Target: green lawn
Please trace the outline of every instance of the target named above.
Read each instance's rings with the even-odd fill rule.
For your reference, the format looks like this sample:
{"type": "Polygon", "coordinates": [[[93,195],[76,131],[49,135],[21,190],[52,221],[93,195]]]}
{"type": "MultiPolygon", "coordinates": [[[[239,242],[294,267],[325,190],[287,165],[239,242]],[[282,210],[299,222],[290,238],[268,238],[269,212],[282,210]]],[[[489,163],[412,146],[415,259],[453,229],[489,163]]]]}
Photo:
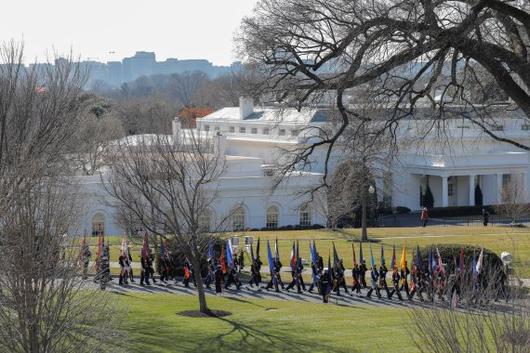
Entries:
{"type": "MultiPolygon", "coordinates": [[[[388,262],[390,260],[392,245],[396,244],[396,250],[399,262],[400,251],[405,241],[408,248],[408,256],[410,256],[412,247],[418,246],[427,246],[431,244],[450,244],[448,243],[474,245],[478,247],[483,246],[499,254],[503,251],[510,251],[514,256],[514,262],[522,277],[530,278],[530,230],[522,228],[496,227],[476,227],[456,226],[438,227],[423,228],[419,227],[381,228],[369,228],[369,238],[377,240],[377,244],[372,245],[375,257],[379,260],[380,242],[385,248],[385,254],[388,262]]],[[[345,265],[350,268],[352,262],[351,241],[360,239],[360,229],[347,229],[337,231],[321,230],[277,231],[236,233],[238,235],[252,235],[256,241],[259,236],[262,240],[261,256],[266,265],[266,240],[270,239],[272,249],[274,249],[274,238],[278,238],[281,260],[287,266],[293,240],[300,240],[300,249],[302,257],[309,259],[309,240],[315,240],[320,253],[325,257],[332,251],[332,242],[334,242],[340,255],[345,259],[345,265]]],[[[121,238],[117,237],[109,237],[111,244],[111,260],[116,262],[119,255],[121,238]]],[[[137,244],[131,246],[133,261],[139,261],[139,257],[141,245],[137,244]]],[[[97,240],[91,237],[92,251],[95,256],[97,240]]],[[[369,257],[369,247],[366,243],[363,249],[365,258],[369,257]]],[[[355,242],[357,257],[360,245],[355,242]]]]}
{"type": "Polygon", "coordinates": [[[365,305],[354,306],[339,306],[331,304],[310,303],[274,300],[260,300],[234,299],[208,296],[208,303],[211,308],[231,311],[233,315],[223,318],[192,318],[175,315],[182,310],[195,310],[197,306],[197,298],[193,296],[162,294],[129,294],[119,296],[119,302],[128,308],[128,319],[124,321],[123,328],[128,332],[130,347],[128,351],[141,352],[275,352],[416,352],[408,333],[409,317],[407,311],[403,309],[373,307],[365,305]]]}

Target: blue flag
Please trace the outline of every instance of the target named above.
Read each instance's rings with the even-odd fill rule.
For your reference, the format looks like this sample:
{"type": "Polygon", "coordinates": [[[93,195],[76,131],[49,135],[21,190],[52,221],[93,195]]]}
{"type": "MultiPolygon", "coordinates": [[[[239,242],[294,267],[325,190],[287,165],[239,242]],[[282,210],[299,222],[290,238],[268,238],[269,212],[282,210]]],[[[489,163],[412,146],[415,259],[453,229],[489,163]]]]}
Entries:
{"type": "Polygon", "coordinates": [[[381,244],[381,265],[385,265],[384,249],[383,244],[381,244]]]}
{"type": "Polygon", "coordinates": [[[214,257],[214,252],[213,243],[214,242],[210,241],[208,243],[208,259],[213,259],[214,257]]]}
{"type": "Polygon", "coordinates": [[[371,243],[369,243],[370,252],[371,260],[370,259],[371,263],[371,268],[374,269],[376,268],[376,264],[374,256],[372,250],[371,243]]]}
{"type": "Polygon", "coordinates": [[[234,266],[234,260],[233,255],[232,244],[230,239],[227,240],[226,253],[226,257],[227,263],[230,268],[233,268],[234,266]]]}
{"type": "Polygon", "coordinates": [[[267,256],[270,272],[271,276],[274,272],[274,266],[273,257],[271,249],[269,240],[267,240],[267,256]]]}
{"type": "Polygon", "coordinates": [[[416,255],[416,260],[415,258],[416,263],[416,267],[421,271],[423,270],[422,263],[422,258],[420,252],[419,246],[417,244],[416,255]]]}

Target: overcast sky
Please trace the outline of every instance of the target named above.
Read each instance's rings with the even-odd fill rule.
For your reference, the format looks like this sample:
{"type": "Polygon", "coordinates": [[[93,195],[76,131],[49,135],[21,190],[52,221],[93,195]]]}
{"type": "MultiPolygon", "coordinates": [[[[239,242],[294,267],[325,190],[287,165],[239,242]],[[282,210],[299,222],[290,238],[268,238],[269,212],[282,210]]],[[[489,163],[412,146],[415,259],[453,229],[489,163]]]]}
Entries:
{"type": "Polygon", "coordinates": [[[126,56],[132,56],[136,50],[155,51],[159,61],[173,56],[180,59],[201,58],[207,59],[218,65],[226,65],[235,60],[233,37],[244,15],[250,15],[257,0],[90,0],[86,1],[74,0],[2,0],[1,8],[3,15],[0,24],[0,41],[24,39],[26,61],[33,61],[37,57],[40,62],[55,51],[66,54],[72,49],[75,55],[85,59],[91,58],[101,61],[116,60],[126,56]]]}

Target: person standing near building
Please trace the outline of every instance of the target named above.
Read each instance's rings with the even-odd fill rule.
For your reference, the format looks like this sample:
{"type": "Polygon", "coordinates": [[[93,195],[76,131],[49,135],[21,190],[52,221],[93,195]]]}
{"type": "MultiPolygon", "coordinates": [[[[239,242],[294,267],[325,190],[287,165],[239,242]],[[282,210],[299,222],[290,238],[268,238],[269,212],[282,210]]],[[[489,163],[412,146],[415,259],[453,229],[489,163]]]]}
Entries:
{"type": "Polygon", "coordinates": [[[488,211],[484,208],[482,208],[483,224],[484,226],[488,226],[489,220],[489,215],[488,211]]]}
{"type": "Polygon", "coordinates": [[[424,207],[421,212],[420,217],[421,222],[423,227],[426,227],[429,218],[428,211],[427,207],[424,207]]]}

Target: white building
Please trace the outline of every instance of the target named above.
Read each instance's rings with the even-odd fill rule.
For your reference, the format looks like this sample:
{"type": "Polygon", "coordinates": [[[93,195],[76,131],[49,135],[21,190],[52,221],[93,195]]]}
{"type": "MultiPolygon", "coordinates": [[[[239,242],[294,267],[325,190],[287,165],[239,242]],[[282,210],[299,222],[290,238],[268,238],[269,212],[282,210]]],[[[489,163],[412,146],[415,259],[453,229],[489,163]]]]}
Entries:
{"type": "MultiPolygon", "coordinates": [[[[327,123],[327,111],[319,109],[283,109],[272,107],[255,109],[251,98],[241,98],[239,107],[224,108],[196,121],[198,130],[220,139],[226,160],[226,171],[219,181],[220,194],[212,208],[213,219],[218,219],[228,214],[233,214],[231,228],[275,228],[290,225],[301,225],[326,224],[325,211],[314,202],[308,204],[308,195],[302,193],[320,183],[324,166],[323,149],[318,150],[312,155],[310,169],[294,175],[272,192],[271,166],[275,165],[282,157],[282,150],[289,149],[312,141],[314,131],[307,126],[324,127],[327,123]]],[[[480,185],[483,195],[483,205],[502,203],[502,190],[504,185],[516,183],[522,196],[521,201],[528,201],[527,195],[530,160],[528,153],[504,142],[496,142],[462,119],[445,120],[445,145],[441,147],[439,137],[431,132],[422,138],[421,145],[415,144],[415,137],[424,135],[425,122],[417,119],[403,120],[398,130],[399,155],[391,169],[391,186],[384,197],[389,206],[404,206],[414,211],[420,209],[420,189],[428,184],[433,194],[435,207],[460,206],[474,205],[476,183],[480,185]]],[[[81,225],[81,229],[96,231],[101,228],[108,235],[123,234],[113,215],[115,211],[98,176],[80,177],[83,192],[87,201],[86,213],[81,225]]],[[[530,144],[530,126],[514,112],[511,117],[504,115],[495,121],[493,128],[498,136],[512,138],[530,144]]],[[[173,124],[173,136],[180,133],[180,121],[177,117],[173,124]]],[[[331,171],[340,159],[340,155],[334,155],[330,162],[331,171]]]]}

